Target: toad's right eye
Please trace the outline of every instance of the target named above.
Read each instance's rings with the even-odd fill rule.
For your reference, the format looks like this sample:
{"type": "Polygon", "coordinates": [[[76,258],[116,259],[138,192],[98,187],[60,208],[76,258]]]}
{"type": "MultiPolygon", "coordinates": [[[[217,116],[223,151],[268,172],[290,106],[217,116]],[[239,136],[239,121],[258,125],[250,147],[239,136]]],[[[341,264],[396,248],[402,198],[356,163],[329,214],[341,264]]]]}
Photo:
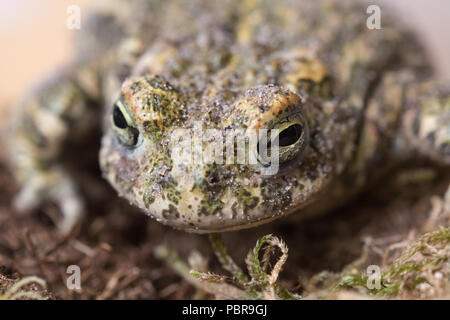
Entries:
{"type": "Polygon", "coordinates": [[[114,104],[113,109],[112,119],[113,127],[115,133],[120,143],[126,146],[131,147],[136,146],[138,141],[139,133],[132,119],[126,106],[126,102],[121,98],[114,104]]]}

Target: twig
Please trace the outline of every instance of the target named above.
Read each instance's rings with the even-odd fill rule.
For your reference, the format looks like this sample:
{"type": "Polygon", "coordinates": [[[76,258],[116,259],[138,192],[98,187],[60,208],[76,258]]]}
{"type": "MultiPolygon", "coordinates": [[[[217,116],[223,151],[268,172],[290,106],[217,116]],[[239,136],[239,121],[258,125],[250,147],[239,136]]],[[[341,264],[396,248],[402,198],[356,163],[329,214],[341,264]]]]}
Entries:
{"type": "Polygon", "coordinates": [[[245,295],[244,291],[226,283],[212,283],[205,281],[200,280],[192,275],[190,268],[187,263],[186,263],[180,259],[177,253],[166,246],[161,245],[155,248],[155,255],[158,259],[162,260],[167,264],[173,268],[176,273],[191,284],[191,285],[217,297],[218,296],[222,297],[226,299],[239,299],[245,295]]]}
{"type": "Polygon", "coordinates": [[[210,242],[216,255],[223,268],[229,272],[242,284],[249,282],[249,278],[244,272],[234,261],[228,253],[225,245],[223,241],[222,236],[218,233],[211,233],[209,237],[210,242]]]}

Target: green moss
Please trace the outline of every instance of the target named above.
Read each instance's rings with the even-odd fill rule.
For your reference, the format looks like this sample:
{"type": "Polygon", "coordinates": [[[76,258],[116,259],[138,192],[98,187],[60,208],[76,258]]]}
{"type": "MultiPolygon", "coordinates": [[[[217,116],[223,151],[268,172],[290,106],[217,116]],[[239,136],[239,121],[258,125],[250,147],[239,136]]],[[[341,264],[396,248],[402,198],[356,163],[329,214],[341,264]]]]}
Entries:
{"type": "Polygon", "coordinates": [[[220,234],[211,234],[209,238],[214,251],[222,267],[230,273],[232,277],[208,272],[201,272],[191,269],[187,275],[188,266],[180,259],[176,253],[165,247],[157,248],[156,253],[157,257],[163,260],[171,266],[177,273],[188,281],[193,277],[196,281],[189,281],[197,287],[207,291],[214,295],[221,291],[222,295],[225,292],[228,297],[234,299],[279,299],[283,300],[294,299],[300,299],[298,295],[292,293],[277,283],[278,277],[287,258],[287,248],[283,241],[271,235],[267,235],[259,239],[254,248],[247,254],[246,263],[250,277],[236,264],[229,254],[220,234]],[[276,246],[282,251],[281,257],[278,257],[277,261],[271,269],[268,262],[276,246]],[[209,285],[205,286],[205,282],[209,285]]]}
{"type": "Polygon", "coordinates": [[[350,273],[344,273],[340,275],[336,285],[336,289],[351,288],[364,288],[368,294],[380,296],[394,296],[400,293],[401,288],[415,289],[418,285],[427,280],[421,273],[431,268],[432,271],[437,271],[449,260],[448,253],[443,250],[438,250],[437,247],[448,247],[450,243],[450,228],[441,227],[439,230],[425,234],[402,255],[389,266],[381,272],[380,282],[381,286],[370,290],[367,286],[368,275],[364,271],[358,270],[354,270],[350,273]],[[409,261],[416,253],[423,253],[424,258],[419,261],[409,261]],[[432,253],[424,252],[430,248],[435,248],[432,253]]]}
{"type": "MultiPolygon", "coordinates": [[[[393,297],[402,293],[406,290],[414,290],[419,285],[427,281],[427,274],[439,271],[443,272],[445,266],[449,261],[450,228],[442,228],[436,231],[425,234],[405,251],[402,255],[381,271],[380,278],[381,285],[377,288],[369,289],[367,285],[370,276],[362,268],[367,258],[368,249],[364,251],[362,257],[348,267],[340,274],[325,272],[321,273],[310,280],[306,290],[311,297],[324,298],[330,298],[332,293],[344,289],[357,289],[373,296],[393,297]],[[321,293],[314,286],[315,280],[323,284],[321,293]],[[417,254],[421,254],[420,260],[414,261],[410,260],[417,254]]],[[[208,292],[215,294],[214,285],[221,286],[222,291],[226,287],[229,292],[233,292],[229,297],[236,299],[300,299],[298,295],[292,293],[277,283],[278,276],[287,258],[287,247],[282,240],[271,235],[267,235],[259,239],[254,247],[247,256],[246,261],[248,275],[237,265],[228,253],[220,234],[211,234],[210,239],[214,251],[222,267],[231,274],[231,276],[221,275],[209,272],[202,272],[190,270],[189,275],[198,281],[195,285],[201,288],[201,284],[206,282],[214,286],[208,288],[208,292]],[[281,250],[281,255],[274,264],[269,265],[270,257],[274,252],[274,248],[281,250]]],[[[176,261],[174,268],[175,270],[181,261],[176,261]]],[[[448,274],[443,274],[444,279],[448,279],[448,274]]],[[[184,277],[188,267],[185,264],[184,277]]]]}

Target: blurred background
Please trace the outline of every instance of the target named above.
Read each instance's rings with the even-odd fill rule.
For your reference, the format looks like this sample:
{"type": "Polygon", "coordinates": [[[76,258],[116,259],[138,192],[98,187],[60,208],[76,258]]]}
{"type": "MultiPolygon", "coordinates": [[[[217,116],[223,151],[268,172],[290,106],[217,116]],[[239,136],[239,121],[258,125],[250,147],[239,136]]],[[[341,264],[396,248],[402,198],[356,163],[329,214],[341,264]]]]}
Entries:
{"type": "MultiPolygon", "coordinates": [[[[69,30],[66,26],[67,15],[66,10],[69,5],[78,5],[82,8],[81,15],[83,24],[83,16],[94,4],[85,0],[18,0],[12,1],[0,0],[0,41],[1,45],[0,56],[0,110],[3,114],[8,106],[15,102],[24,90],[36,82],[44,75],[69,59],[71,54],[71,39],[77,30],[69,30]]],[[[420,34],[429,50],[441,78],[450,81],[450,0],[397,0],[388,2],[396,12],[399,19],[411,26],[420,34]]],[[[382,6],[389,1],[370,1],[374,4],[381,3],[381,10],[391,10],[390,7],[382,6]]]]}

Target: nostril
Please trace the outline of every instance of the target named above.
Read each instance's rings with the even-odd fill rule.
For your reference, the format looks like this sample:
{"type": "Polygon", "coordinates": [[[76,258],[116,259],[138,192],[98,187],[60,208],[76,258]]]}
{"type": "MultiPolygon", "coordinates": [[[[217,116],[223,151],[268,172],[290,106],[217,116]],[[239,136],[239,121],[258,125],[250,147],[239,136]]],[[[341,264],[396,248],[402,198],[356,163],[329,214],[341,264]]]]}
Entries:
{"type": "Polygon", "coordinates": [[[302,134],[302,126],[299,124],[294,124],[283,130],[279,135],[279,146],[282,147],[289,146],[297,142],[300,138],[302,134]]]}
{"type": "Polygon", "coordinates": [[[209,181],[210,184],[217,184],[219,182],[219,178],[215,176],[214,176],[210,178],[209,181]]]}

